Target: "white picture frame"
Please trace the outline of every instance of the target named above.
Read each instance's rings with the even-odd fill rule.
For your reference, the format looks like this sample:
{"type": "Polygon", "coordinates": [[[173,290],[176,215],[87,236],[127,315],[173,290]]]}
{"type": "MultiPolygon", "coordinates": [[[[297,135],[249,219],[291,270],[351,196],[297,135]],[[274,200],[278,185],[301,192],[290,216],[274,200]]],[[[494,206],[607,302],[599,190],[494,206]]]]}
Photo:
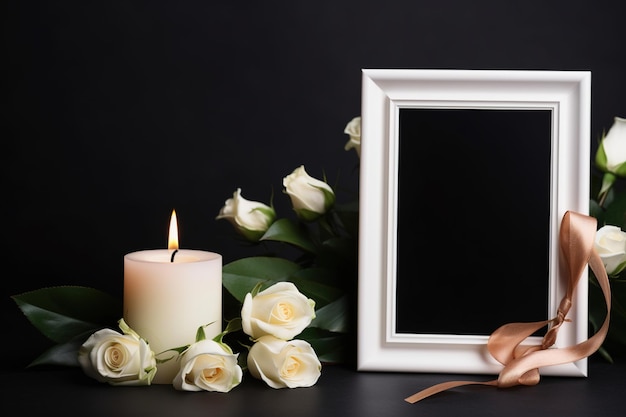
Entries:
{"type": "MultiPolygon", "coordinates": [[[[557,307],[565,292],[567,283],[559,262],[558,233],[563,214],[568,210],[588,214],[589,206],[591,73],[586,71],[497,70],[362,69],[362,106],[361,117],[359,263],[357,346],[357,371],[415,372],[479,374],[497,374],[503,367],[490,356],[486,348],[488,335],[398,333],[395,326],[397,272],[396,267],[397,245],[399,117],[400,110],[406,108],[445,109],[503,109],[546,110],[551,111],[550,136],[549,216],[546,220],[548,235],[549,285],[546,289],[547,319],[554,317],[557,307]]],[[[570,346],[586,340],[588,328],[587,278],[582,276],[574,294],[574,304],[568,315],[570,321],[561,326],[554,348],[570,346]]],[[[542,375],[571,376],[587,376],[587,360],[582,359],[577,362],[547,367],[540,370],[542,375]]],[[[539,344],[541,336],[530,336],[525,343],[539,344]]],[[[462,321],[463,312],[457,312],[462,321]]]]}

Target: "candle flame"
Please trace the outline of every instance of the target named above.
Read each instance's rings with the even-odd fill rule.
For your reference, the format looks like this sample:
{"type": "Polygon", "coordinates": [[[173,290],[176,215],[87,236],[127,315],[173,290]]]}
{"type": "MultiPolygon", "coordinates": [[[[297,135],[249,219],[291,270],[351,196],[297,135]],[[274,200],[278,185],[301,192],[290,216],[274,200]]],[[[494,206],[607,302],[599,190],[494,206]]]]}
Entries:
{"type": "Polygon", "coordinates": [[[169,229],[168,242],[168,249],[179,249],[178,233],[177,220],[175,209],[172,212],[169,229]]]}

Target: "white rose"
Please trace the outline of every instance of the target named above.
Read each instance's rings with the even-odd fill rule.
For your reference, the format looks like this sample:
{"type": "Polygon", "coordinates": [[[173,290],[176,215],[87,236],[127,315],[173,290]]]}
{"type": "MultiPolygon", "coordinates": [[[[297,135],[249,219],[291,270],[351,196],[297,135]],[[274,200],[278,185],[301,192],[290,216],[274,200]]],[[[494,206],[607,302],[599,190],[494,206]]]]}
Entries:
{"type": "Polygon", "coordinates": [[[293,207],[300,219],[307,221],[313,221],[326,212],[334,205],[335,199],[335,195],[333,190],[327,183],[309,176],[305,170],[304,166],[300,166],[282,180],[285,191],[289,196],[293,207]]]}
{"type": "Polygon", "coordinates": [[[274,221],[276,216],[275,209],[260,202],[248,200],[242,197],[240,187],[233,193],[233,197],[226,200],[216,219],[225,219],[232,223],[237,231],[250,241],[257,242],[268,229],[274,221]]]}
{"type": "Polygon", "coordinates": [[[626,177],[626,118],[615,117],[614,122],[608,132],[601,141],[600,146],[596,155],[596,162],[601,169],[622,177],[626,177]]]}
{"type": "Polygon", "coordinates": [[[260,292],[253,297],[251,293],[247,294],[242,305],[241,314],[243,331],[254,340],[266,335],[271,335],[284,340],[291,339],[303,331],[315,317],[315,302],[302,294],[292,282],[279,282],[260,292]]]}
{"type": "Polygon", "coordinates": [[[361,140],[361,117],[355,117],[345,126],[344,133],[349,135],[350,139],[345,146],[345,150],[347,151],[354,148],[358,156],[360,156],[361,140]]]}
{"type": "Polygon", "coordinates": [[[243,372],[237,362],[238,354],[234,354],[228,346],[212,340],[205,339],[191,344],[181,357],[180,370],[173,380],[173,385],[177,390],[192,391],[205,391],[228,392],[242,381],[243,372]]]}
{"type": "Polygon", "coordinates": [[[248,370],[253,377],[264,380],[271,388],[286,388],[308,387],[315,384],[321,375],[321,364],[315,352],[308,342],[301,340],[286,341],[270,336],[264,336],[254,343],[249,351],[247,359],[248,370]]]}
{"type": "Polygon", "coordinates": [[[124,321],[120,319],[120,328],[124,331],[123,335],[111,329],[102,329],[92,334],[78,350],[78,360],[85,374],[101,382],[107,382],[112,385],[150,385],[157,370],[155,355],[150,349],[147,342],[141,338],[126,325],[124,321]]]}
{"type": "Polygon", "coordinates": [[[602,260],[605,266],[608,275],[616,275],[626,268],[626,232],[622,231],[619,227],[609,225],[605,225],[596,232],[595,241],[595,248],[602,260]]]}

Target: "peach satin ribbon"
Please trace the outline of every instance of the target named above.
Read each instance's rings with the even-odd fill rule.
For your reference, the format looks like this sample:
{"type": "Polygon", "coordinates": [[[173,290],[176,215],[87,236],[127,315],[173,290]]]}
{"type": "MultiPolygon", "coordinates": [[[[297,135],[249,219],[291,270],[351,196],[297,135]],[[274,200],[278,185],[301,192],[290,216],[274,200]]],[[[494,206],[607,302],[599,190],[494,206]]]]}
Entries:
{"type": "Polygon", "coordinates": [[[608,331],[611,306],[610,286],[605,268],[593,245],[597,223],[595,218],[578,213],[567,211],[563,217],[559,237],[559,242],[564,263],[567,267],[568,279],[567,290],[558,308],[556,318],[539,322],[505,324],[492,333],[487,344],[488,351],[496,360],[504,365],[497,379],[489,381],[451,381],[434,385],[406,398],[406,402],[415,403],[435,394],[452,388],[467,385],[485,385],[503,388],[519,385],[537,385],[540,379],[539,368],[546,366],[562,364],[576,361],[589,356],[601,347],[608,331]],[[579,279],[587,265],[592,269],[603,292],[607,308],[607,314],[603,324],[596,334],[575,346],[549,349],[555,343],[558,330],[563,323],[569,321],[566,316],[572,305],[572,298],[579,279]],[[522,341],[546,325],[550,325],[540,345],[532,346],[519,346],[522,341]]]}

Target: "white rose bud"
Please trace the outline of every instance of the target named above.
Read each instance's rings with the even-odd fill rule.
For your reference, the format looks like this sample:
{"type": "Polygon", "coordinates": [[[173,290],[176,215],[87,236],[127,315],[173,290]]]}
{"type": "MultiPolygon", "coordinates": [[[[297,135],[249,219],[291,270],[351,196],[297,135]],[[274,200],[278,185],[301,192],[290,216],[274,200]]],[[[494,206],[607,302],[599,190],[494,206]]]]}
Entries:
{"type": "Polygon", "coordinates": [[[242,381],[243,372],[237,362],[238,354],[233,354],[232,350],[226,345],[212,340],[205,339],[191,344],[181,357],[180,370],[173,380],[173,385],[177,390],[190,391],[203,391],[228,392],[242,381]]]}
{"type": "Polygon", "coordinates": [[[293,207],[299,218],[305,221],[312,221],[324,214],[334,205],[335,199],[335,195],[333,190],[327,183],[309,176],[305,170],[304,166],[300,166],[282,180],[285,191],[289,196],[293,207]]]}
{"type": "Polygon", "coordinates": [[[614,122],[606,135],[602,139],[596,155],[596,162],[599,168],[606,172],[622,177],[626,177],[626,118],[615,117],[614,122]]]}
{"type": "Polygon", "coordinates": [[[251,242],[257,242],[269,228],[274,221],[276,216],[275,209],[260,202],[250,201],[242,197],[240,187],[233,193],[233,197],[226,200],[225,204],[220,211],[216,219],[225,219],[232,223],[236,230],[251,242]]]}
{"type": "Polygon", "coordinates": [[[243,331],[254,340],[266,335],[271,335],[280,339],[287,340],[291,339],[303,331],[315,317],[315,302],[302,294],[292,282],[279,282],[260,292],[253,297],[251,293],[247,294],[242,305],[241,314],[243,331]]]}
{"type": "Polygon", "coordinates": [[[129,328],[124,321],[120,319],[120,328],[124,331],[123,335],[111,329],[102,329],[92,334],[78,350],[78,361],[85,374],[101,382],[106,382],[112,385],[150,385],[157,370],[155,355],[150,349],[147,342],[139,337],[136,333],[129,328]]]}
{"type": "Polygon", "coordinates": [[[249,351],[247,359],[248,370],[253,377],[261,379],[272,388],[287,388],[308,387],[314,385],[321,375],[321,364],[315,352],[308,342],[301,340],[286,341],[270,336],[264,336],[254,343],[249,351]]]}
{"type": "Polygon", "coordinates": [[[361,117],[355,117],[345,126],[344,133],[349,135],[350,139],[345,146],[345,150],[347,151],[354,148],[358,156],[360,156],[361,140],[361,117]]]}
{"type": "Polygon", "coordinates": [[[607,225],[602,227],[596,232],[595,241],[595,248],[602,260],[605,266],[608,275],[614,276],[618,274],[626,268],[626,232],[615,226],[607,225]]]}

